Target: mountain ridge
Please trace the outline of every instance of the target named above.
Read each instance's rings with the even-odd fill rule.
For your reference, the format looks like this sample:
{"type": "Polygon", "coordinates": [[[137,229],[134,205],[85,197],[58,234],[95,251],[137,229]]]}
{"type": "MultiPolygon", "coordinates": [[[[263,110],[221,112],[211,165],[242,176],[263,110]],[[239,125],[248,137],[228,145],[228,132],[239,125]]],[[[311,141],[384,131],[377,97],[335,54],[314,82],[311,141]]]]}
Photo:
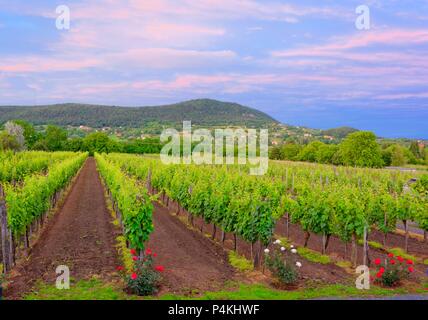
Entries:
{"type": "Polygon", "coordinates": [[[36,125],[53,124],[63,126],[78,126],[83,125],[97,128],[109,126],[139,127],[149,123],[156,122],[162,124],[179,124],[186,120],[191,120],[195,125],[218,126],[237,126],[258,127],[279,123],[277,120],[262,111],[235,103],[208,99],[196,99],[172,104],[156,106],[126,107],[120,106],[71,103],[31,106],[0,106],[0,123],[16,119],[26,120],[36,125]]]}

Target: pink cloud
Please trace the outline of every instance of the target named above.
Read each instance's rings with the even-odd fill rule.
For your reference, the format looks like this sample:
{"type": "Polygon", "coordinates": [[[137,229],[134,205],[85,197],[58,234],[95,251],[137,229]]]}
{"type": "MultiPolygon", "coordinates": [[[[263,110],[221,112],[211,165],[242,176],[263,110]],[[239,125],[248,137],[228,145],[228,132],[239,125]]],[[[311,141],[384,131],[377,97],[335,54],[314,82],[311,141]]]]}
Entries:
{"type": "Polygon", "coordinates": [[[308,46],[300,48],[287,50],[280,50],[271,52],[272,57],[280,58],[302,56],[327,57],[331,56],[336,57],[345,51],[358,48],[371,46],[375,44],[392,45],[404,45],[425,43],[428,42],[428,30],[380,30],[374,31],[360,32],[352,36],[346,38],[344,37],[336,38],[332,42],[322,45],[308,46]]]}

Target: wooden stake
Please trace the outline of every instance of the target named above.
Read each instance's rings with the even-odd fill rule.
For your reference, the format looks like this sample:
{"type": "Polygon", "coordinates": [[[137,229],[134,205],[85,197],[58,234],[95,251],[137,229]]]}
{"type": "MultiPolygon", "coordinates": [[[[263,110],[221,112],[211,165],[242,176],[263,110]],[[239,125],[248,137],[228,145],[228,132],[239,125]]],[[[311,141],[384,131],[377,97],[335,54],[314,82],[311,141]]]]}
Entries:
{"type": "Polygon", "coordinates": [[[2,254],[3,262],[3,272],[5,273],[11,270],[12,265],[10,262],[10,256],[11,256],[9,240],[9,232],[7,220],[7,212],[4,199],[4,192],[2,187],[0,184],[0,217],[1,239],[2,254]]]}

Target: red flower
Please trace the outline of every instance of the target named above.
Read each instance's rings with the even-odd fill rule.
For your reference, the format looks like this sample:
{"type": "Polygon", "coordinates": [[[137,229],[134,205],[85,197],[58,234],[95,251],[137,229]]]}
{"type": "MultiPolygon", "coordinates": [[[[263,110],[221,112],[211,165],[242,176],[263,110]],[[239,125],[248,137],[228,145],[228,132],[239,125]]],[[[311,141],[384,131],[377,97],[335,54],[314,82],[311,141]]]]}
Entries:
{"type": "Polygon", "coordinates": [[[116,270],[119,271],[123,271],[124,269],[124,267],[123,266],[120,266],[116,267],[116,270]]]}
{"type": "Polygon", "coordinates": [[[390,262],[391,265],[393,265],[397,262],[393,259],[391,259],[390,262]]]}
{"type": "Polygon", "coordinates": [[[374,263],[376,264],[374,265],[379,265],[381,263],[381,259],[377,258],[379,259],[375,259],[374,263]]]}
{"type": "Polygon", "coordinates": [[[383,274],[380,272],[379,271],[376,275],[377,278],[381,278],[383,274]]]}
{"type": "Polygon", "coordinates": [[[157,257],[157,254],[155,253],[152,254],[154,255],[152,256],[157,257]]]}
{"type": "Polygon", "coordinates": [[[410,273],[414,272],[414,268],[410,266],[409,265],[408,270],[410,273]]]}
{"type": "Polygon", "coordinates": [[[132,272],[131,278],[132,280],[136,280],[138,276],[137,275],[135,272],[133,274],[132,272]]]}
{"type": "Polygon", "coordinates": [[[164,270],[164,266],[160,265],[158,266],[156,266],[155,269],[156,271],[163,272],[164,270]]]}
{"type": "Polygon", "coordinates": [[[136,256],[134,256],[132,257],[133,261],[137,261],[138,259],[138,257],[136,256]]]}
{"type": "Polygon", "coordinates": [[[385,272],[385,268],[383,267],[382,266],[379,270],[380,273],[384,273],[385,272]]]}
{"type": "Polygon", "coordinates": [[[404,260],[401,256],[397,256],[397,259],[401,262],[405,261],[404,260]]]}
{"type": "Polygon", "coordinates": [[[130,251],[131,255],[136,255],[136,250],[135,249],[131,249],[130,251]]]}
{"type": "Polygon", "coordinates": [[[394,256],[394,254],[393,253],[390,253],[389,252],[388,257],[393,258],[394,256]]]}
{"type": "Polygon", "coordinates": [[[409,259],[408,261],[407,259],[407,264],[409,265],[413,265],[413,261],[409,259]]]}
{"type": "Polygon", "coordinates": [[[152,254],[152,250],[148,248],[148,249],[145,250],[145,254],[147,255],[151,255],[152,254]]]}

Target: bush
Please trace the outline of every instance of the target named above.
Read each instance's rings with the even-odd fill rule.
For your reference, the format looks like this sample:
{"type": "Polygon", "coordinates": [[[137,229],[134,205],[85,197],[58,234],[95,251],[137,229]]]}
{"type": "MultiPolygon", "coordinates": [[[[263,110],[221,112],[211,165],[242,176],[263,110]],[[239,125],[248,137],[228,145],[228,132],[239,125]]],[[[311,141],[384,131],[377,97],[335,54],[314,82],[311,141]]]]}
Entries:
{"type": "Polygon", "coordinates": [[[146,249],[143,260],[134,255],[136,254],[135,250],[131,250],[131,254],[133,254],[134,265],[134,269],[132,273],[128,274],[125,272],[123,267],[118,267],[118,271],[121,272],[122,276],[127,284],[127,287],[130,293],[142,296],[152,295],[157,293],[160,285],[161,275],[160,273],[164,271],[164,266],[154,266],[154,259],[152,258],[157,255],[152,253],[150,249],[146,249]]]}
{"type": "Polygon", "coordinates": [[[272,249],[273,250],[265,249],[265,264],[267,268],[271,271],[274,277],[278,279],[281,283],[288,284],[292,284],[296,283],[299,277],[298,268],[302,267],[301,263],[296,261],[296,254],[297,252],[292,245],[291,249],[288,253],[286,248],[281,245],[281,240],[276,240],[272,249]]]}
{"type": "Polygon", "coordinates": [[[375,275],[374,282],[382,285],[388,287],[393,287],[399,284],[401,280],[406,278],[414,271],[413,264],[414,264],[413,260],[405,259],[400,256],[394,257],[394,253],[389,253],[387,258],[383,264],[380,259],[376,259],[374,264],[378,267],[375,275]]]}

